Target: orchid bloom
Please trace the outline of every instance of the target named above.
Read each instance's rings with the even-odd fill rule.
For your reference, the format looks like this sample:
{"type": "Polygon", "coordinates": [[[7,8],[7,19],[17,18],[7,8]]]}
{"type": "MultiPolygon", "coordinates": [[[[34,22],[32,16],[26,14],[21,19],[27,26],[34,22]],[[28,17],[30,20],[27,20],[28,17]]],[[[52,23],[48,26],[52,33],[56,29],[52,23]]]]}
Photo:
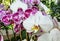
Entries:
{"type": "MultiPolygon", "coordinates": [[[[25,40],[21,40],[23,41],[27,41],[27,39],[23,39],[25,40]]],[[[30,41],[35,41],[32,39],[30,39],[30,41]]]]}
{"type": "Polygon", "coordinates": [[[48,33],[42,34],[40,37],[39,36],[37,41],[60,41],[60,31],[56,28],[53,29],[49,32],[51,33],[48,33]]]}
{"type": "Polygon", "coordinates": [[[39,7],[42,7],[45,11],[48,15],[50,10],[45,4],[44,4],[41,2],[39,3],[39,7]]]}
{"type": "Polygon", "coordinates": [[[29,32],[32,32],[32,27],[34,24],[34,16],[31,16],[28,18],[24,21],[23,20],[23,24],[24,28],[28,31],[27,32],[31,33],[29,32]]]}
{"type": "Polygon", "coordinates": [[[28,18],[32,12],[32,9],[27,9],[25,12],[25,16],[28,18]]]}
{"type": "Polygon", "coordinates": [[[5,11],[1,10],[0,13],[0,21],[4,15],[6,15],[5,11]]]}
{"type": "Polygon", "coordinates": [[[53,28],[53,23],[49,16],[48,15],[44,16],[39,10],[35,15],[32,15],[24,21],[23,20],[23,24],[24,28],[28,31],[26,32],[30,32],[28,33],[35,31],[36,33],[39,29],[39,27],[35,27],[39,25],[43,31],[48,32],[53,28]],[[34,29],[33,30],[33,28],[34,28],[34,29]],[[37,28],[37,29],[36,30],[36,28],[37,28]]]}
{"type": "Polygon", "coordinates": [[[56,17],[54,17],[53,20],[54,27],[58,27],[58,19],[57,21],[56,17]]]}
{"type": "Polygon", "coordinates": [[[10,11],[6,10],[8,11],[2,11],[1,13],[1,17],[0,15],[1,19],[1,21],[2,23],[3,21],[4,25],[9,25],[11,21],[10,22],[11,18],[11,14],[10,11]]]}
{"type": "Polygon", "coordinates": [[[17,12],[18,8],[22,8],[24,12],[28,7],[27,4],[24,3],[19,0],[17,0],[13,2],[10,6],[10,8],[13,12],[13,13],[17,12]]]}
{"type": "Polygon", "coordinates": [[[22,15],[21,17],[19,13],[14,13],[12,16],[12,21],[13,19],[14,23],[19,24],[22,22],[22,15]]]}
{"type": "Polygon", "coordinates": [[[40,10],[36,7],[34,6],[32,6],[32,7],[27,9],[26,11],[25,9],[25,17],[27,17],[27,18],[31,15],[33,15],[38,11],[40,10]]]}
{"type": "Polygon", "coordinates": [[[22,8],[18,8],[17,13],[18,11],[20,18],[21,16],[21,20],[25,20],[26,18],[25,17],[25,13],[22,8]]]}
{"type": "Polygon", "coordinates": [[[10,16],[6,15],[4,16],[3,17],[1,21],[5,24],[3,25],[9,25],[10,23],[10,16]]]}
{"type": "Polygon", "coordinates": [[[23,12],[19,11],[21,10],[19,8],[18,12],[17,12],[13,14],[12,15],[12,19],[14,23],[14,31],[15,33],[19,33],[20,29],[21,27],[22,29],[22,25],[21,24],[23,20],[24,16],[23,17],[23,12]]]}
{"type": "Polygon", "coordinates": [[[21,0],[25,3],[28,4],[33,4],[31,5],[38,4],[39,4],[40,0],[21,0]]]}
{"type": "Polygon", "coordinates": [[[19,33],[20,29],[20,24],[14,24],[14,31],[17,35],[19,33]]]}
{"type": "Polygon", "coordinates": [[[38,7],[34,6],[32,6],[31,10],[32,8],[32,11],[33,15],[34,14],[38,11],[39,11],[38,7]]]}
{"type": "Polygon", "coordinates": [[[3,21],[4,25],[9,25],[10,24],[11,16],[11,11],[10,10],[4,11],[6,10],[1,10],[0,13],[0,19],[2,23],[3,21]]]}

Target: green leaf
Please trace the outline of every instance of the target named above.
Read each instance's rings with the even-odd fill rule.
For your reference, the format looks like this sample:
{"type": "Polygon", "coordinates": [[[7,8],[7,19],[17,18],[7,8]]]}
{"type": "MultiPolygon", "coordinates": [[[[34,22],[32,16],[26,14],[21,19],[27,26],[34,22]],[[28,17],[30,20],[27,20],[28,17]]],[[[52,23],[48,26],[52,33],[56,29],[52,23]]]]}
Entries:
{"type": "Polygon", "coordinates": [[[26,30],[22,30],[21,32],[22,38],[22,40],[26,39],[26,30]]]}

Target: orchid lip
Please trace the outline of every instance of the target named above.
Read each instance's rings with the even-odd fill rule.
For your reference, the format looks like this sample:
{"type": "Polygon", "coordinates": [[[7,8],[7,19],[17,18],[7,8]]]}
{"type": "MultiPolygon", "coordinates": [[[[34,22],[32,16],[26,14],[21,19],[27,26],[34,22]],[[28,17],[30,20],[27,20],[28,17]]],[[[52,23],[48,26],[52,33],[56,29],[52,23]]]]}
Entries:
{"type": "Polygon", "coordinates": [[[39,29],[39,27],[35,25],[32,27],[32,29],[34,32],[35,34],[39,29]]]}

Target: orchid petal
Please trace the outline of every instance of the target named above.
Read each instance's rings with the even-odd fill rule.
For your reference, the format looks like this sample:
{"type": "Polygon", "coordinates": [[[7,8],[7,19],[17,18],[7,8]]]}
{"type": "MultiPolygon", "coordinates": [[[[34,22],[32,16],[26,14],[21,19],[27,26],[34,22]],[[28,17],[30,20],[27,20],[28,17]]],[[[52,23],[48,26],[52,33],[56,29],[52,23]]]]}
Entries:
{"type": "Polygon", "coordinates": [[[16,0],[18,1],[14,1],[10,6],[10,8],[13,12],[13,13],[17,12],[18,8],[22,8],[24,12],[28,7],[27,4],[22,3],[20,0],[16,0]]]}
{"type": "Polygon", "coordinates": [[[50,41],[49,38],[49,33],[44,33],[46,34],[41,35],[38,39],[37,41],[50,41]]]}
{"type": "Polygon", "coordinates": [[[60,41],[60,31],[56,28],[55,28],[51,30],[50,33],[50,40],[53,41],[60,41]]]}
{"type": "Polygon", "coordinates": [[[24,28],[28,31],[26,32],[32,32],[32,27],[34,24],[34,16],[31,16],[28,18],[24,21],[23,20],[23,24],[24,28]]]}
{"type": "Polygon", "coordinates": [[[39,24],[43,31],[47,32],[51,30],[53,28],[53,24],[52,20],[48,15],[44,16],[45,15],[42,16],[41,14],[39,24]]]}

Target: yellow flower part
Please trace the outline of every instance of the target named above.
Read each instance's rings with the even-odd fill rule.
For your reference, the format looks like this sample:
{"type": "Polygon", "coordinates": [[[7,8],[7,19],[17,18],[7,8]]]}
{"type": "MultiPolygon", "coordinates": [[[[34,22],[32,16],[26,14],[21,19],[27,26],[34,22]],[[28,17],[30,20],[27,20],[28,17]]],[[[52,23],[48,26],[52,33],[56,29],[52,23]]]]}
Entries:
{"type": "Polygon", "coordinates": [[[35,34],[39,29],[39,27],[35,25],[32,27],[32,29],[34,32],[35,34]]]}
{"type": "Polygon", "coordinates": [[[2,3],[5,5],[10,5],[11,1],[12,0],[2,0],[2,3]]]}
{"type": "Polygon", "coordinates": [[[11,2],[11,0],[2,0],[2,4],[4,4],[6,9],[10,6],[11,2]]]}

